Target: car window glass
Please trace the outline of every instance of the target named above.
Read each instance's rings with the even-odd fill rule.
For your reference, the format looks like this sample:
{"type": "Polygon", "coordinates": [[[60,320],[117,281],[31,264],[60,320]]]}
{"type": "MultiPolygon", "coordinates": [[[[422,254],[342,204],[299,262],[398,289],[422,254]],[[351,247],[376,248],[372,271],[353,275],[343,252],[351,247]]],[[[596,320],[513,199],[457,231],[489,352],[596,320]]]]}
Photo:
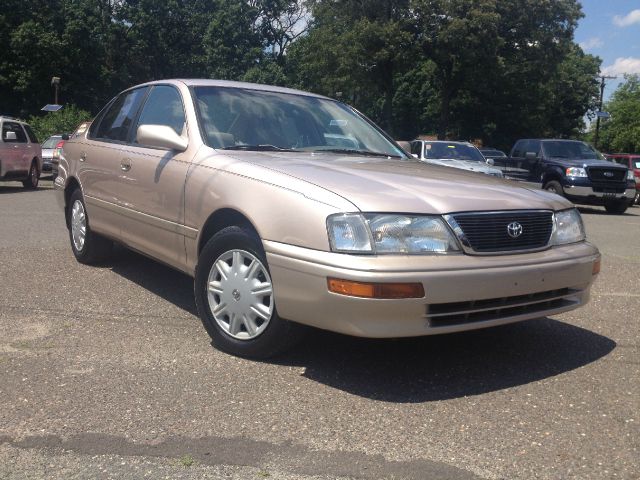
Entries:
{"type": "Polygon", "coordinates": [[[31,143],[39,143],[37,138],[35,134],[31,128],[30,127],[30,126],[25,124],[24,127],[25,130],[28,136],[31,143]]]}
{"type": "Polygon", "coordinates": [[[513,157],[522,157],[523,155],[523,150],[524,142],[522,141],[518,141],[514,147],[512,154],[513,157]]]}
{"type": "MultiPolygon", "coordinates": [[[[178,135],[182,135],[185,124],[185,117],[183,105],[180,94],[176,88],[162,85],[154,87],[148,96],[136,125],[136,130],[141,125],[161,125],[168,126],[174,130],[178,135]]],[[[137,143],[137,135],[134,133],[134,143],[137,143]]]]}
{"type": "Polygon", "coordinates": [[[10,143],[27,143],[27,138],[22,128],[19,123],[5,121],[2,127],[2,137],[5,142],[10,143]],[[16,136],[16,140],[7,140],[7,132],[14,132],[16,136]]]}
{"type": "Polygon", "coordinates": [[[96,134],[96,138],[118,141],[126,141],[130,127],[144,97],[147,88],[140,88],[122,94],[112,105],[103,117],[97,129],[96,134]]]}
{"type": "Polygon", "coordinates": [[[265,146],[290,150],[322,151],[343,150],[368,151],[406,158],[405,154],[364,118],[342,103],[312,96],[237,88],[213,87],[194,87],[195,101],[205,142],[214,148],[229,148],[240,149],[253,146],[265,146]]]}
{"type": "Polygon", "coordinates": [[[61,137],[53,136],[49,138],[42,144],[42,149],[53,149],[61,139],[61,137]]]}
{"type": "Polygon", "coordinates": [[[425,145],[425,157],[435,159],[449,159],[485,162],[485,159],[476,147],[467,144],[442,142],[427,142],[425,145]]]}
{"type": "Polygon", "coordinates": [[[411,147],[411,153],[420,156],[421,152],[421,147],[422,143],[420,142],[412,142],[411,147]]]}

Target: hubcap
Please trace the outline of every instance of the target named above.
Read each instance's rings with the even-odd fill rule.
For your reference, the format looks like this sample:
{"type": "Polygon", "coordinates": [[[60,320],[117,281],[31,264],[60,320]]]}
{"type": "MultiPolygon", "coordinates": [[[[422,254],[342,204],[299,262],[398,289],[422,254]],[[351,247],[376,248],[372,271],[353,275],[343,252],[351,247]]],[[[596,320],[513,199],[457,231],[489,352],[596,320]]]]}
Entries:
{"type": "Polygon", "coordinates": [[[76,251],[81,251],[85,243],[86,231],[86,216],[83,204],[80,200],[76,200],[72,206],[71,219],[71,230],[73,243],[76,251]]]}
{"type": "Polygon", "coordinates": [[[207,297],[210,310],[217,324],[231,337],[241,340],[250,340],[260,335],[268,325],[273,313],[273,291],[271,279],[267,270],[260,260],[249,252],[242,250],[231,250],[222,254],[214,263],[209,273],[207,287],[207,297]]]}

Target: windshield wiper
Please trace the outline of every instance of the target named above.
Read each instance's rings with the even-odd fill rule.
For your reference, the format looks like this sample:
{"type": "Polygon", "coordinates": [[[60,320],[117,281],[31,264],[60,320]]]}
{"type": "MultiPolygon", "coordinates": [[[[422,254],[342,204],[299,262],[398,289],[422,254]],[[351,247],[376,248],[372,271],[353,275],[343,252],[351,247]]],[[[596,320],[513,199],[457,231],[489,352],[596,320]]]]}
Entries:
{"type": "Polygon", "coordinates": [[[367,150],[349,149],[341,149],[337,148],[335,149],[318,149],[313,152],[326,152],[343,154],[350,155],[357,155],[372,156],[390,158],[401,158],[401,156],[382,152],[376,152],[367,150]]]}
{"type": "Polygon", "coordinates": [[[254,151],[273,151],[294,152],[298,150],[282,148],[274,145],[268,144],[259,144],[257,145],[237,145],[225,147],[224,146],[223,150],[231,150],[254,151]]]}

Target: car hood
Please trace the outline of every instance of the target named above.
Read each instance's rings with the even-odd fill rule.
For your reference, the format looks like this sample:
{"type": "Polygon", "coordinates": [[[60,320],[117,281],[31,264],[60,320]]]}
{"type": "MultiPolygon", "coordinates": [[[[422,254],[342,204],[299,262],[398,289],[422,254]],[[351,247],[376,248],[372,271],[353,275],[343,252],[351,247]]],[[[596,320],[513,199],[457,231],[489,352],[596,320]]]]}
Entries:
{"type": "MultiPolygon", "coordinates": [[[[255,172],[264,181],[273,180],[276,184],[276,174],[283,174],[328,190],[352,203],[361,211],[380,212],[432,213],[437,214],[464,211],[519,209],[559,209],[571,207],[571,203],[559,196],[540,190],[533,190],[516,183],[461,170],[427,164],[418,160],[406,160],[356,156],[343,156],[332,154],[308,154],[265,152],[225,152],[226,156],[262,167],[268,171],[255,172]]],[[[282,179],[277,179],[277,183],[282,183],[282,179]]]]}
{"type": "Polygon", "coordinates": [[[609,161],[593,159],[569,159],[565,158],[551,157],[550,160],[558,162],[564,165],[572,166],[577,167],[602,167],[615,169],[618,168],[627,168],[623,166],[609,161]]]}
{"type": "Polygon", "coordinates": [[[484,163],[476,161],[461,160],[455,159],[427,159],[425,162],[433,164],[471,171],[479,172],[487,174],[493,172],[499,171],[500,170],[491,167],[484,163]]]}

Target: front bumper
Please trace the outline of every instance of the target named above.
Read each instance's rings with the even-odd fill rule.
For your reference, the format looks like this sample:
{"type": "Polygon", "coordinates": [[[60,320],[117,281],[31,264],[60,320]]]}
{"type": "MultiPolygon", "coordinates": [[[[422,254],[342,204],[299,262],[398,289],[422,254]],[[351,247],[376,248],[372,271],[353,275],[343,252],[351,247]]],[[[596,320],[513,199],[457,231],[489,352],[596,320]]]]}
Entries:
{"type": "Polygon", "coordinates": [[[263,241],[273,282],[276,306],[281,317],[297,322],[350,335],[366,337],[403,337],[436,334],[481,328],[551,315],[575,309],[588,301],[590,288],[594,278],[593,265],[600,256],[596,248],[585,242],[528,254],[486,257],[459,254],[442,256],[358,256],[316,251],[275,242],[263,241]],[[417,299],[372,299],[352,297],[329,292],[326,280],[330,277],[361,282],[391,282],[422,283],[426,297],[417,299]]]}
{"type": "Polygon", "coordinates": [[[586,203],[602,205],[606,200],[619,200],[624,199],[631,201],[635,198],[636,191],[635,187],[627,186],[627,189],[612,189],[611,191],[601,188],[594,191],[594,188],[589,186],[565,185],[563,187],[565,195],[570,199],[578,203],[584,202],[586,203]]]}

